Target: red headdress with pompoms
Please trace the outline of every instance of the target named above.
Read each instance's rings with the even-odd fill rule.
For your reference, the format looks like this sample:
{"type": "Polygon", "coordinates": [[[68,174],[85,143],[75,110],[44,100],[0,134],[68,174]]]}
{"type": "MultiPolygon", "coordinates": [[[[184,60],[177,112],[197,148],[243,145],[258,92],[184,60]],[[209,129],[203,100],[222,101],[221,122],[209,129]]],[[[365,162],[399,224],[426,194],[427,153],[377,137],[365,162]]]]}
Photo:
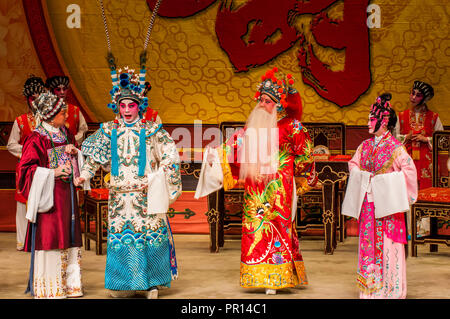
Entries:
{"type": "Polygon", "coordinates": [[[300,120],[302,115],[302,103],[300,95],[296,89],[292,87],[295,81],[291,74],[286,75],[279,71],[277,67],[272,68],[274,69],[269,69],[261,78],[262,82],[258,86],[257,91],[255,95],[255,99],[258,100],[262,94],[265,94],[272,98],[277,104],[277,111],[280,112],[284,110],[288,113],[289,116],[300,120]]]}

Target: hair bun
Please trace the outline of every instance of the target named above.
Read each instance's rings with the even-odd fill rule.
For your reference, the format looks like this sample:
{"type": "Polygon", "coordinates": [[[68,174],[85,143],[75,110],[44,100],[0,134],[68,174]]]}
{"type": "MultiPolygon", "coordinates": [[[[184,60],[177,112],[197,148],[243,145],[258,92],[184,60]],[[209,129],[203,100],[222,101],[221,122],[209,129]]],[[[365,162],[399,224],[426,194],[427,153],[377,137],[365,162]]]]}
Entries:
{"type": "Polygon", "coordinates": [[[387,102],[385,101],[390,101],[392,98],[392,94],[390,93],[383,93],[380,97],[382,101],[387,102]]]}

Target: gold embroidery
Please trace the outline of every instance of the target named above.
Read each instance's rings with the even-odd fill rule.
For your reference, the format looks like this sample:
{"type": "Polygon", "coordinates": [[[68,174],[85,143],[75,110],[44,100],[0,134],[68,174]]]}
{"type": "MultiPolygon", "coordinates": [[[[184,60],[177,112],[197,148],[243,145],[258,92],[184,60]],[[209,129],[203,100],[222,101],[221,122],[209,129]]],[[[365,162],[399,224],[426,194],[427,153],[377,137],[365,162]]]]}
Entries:
{"type": "Polygon", "coordinates": [[[294,263],[276,264],[266,264],[248,265],[241,262],[240,271],[240,285],[245,288],[273,288],[278,289],[291,287],[295,287],[308,284],[304,265],[304,261],[295,261],[294,263]]]}

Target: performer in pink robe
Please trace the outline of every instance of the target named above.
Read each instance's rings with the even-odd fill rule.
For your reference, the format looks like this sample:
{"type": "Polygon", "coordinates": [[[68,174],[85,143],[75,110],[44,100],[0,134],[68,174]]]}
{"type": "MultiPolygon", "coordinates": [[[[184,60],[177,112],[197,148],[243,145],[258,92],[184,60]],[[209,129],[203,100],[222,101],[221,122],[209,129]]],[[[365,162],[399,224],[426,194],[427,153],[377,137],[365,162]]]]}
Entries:
{"type": "Polygon", "coordinates": [[[80,260],[81,256],[80,248],[82,244],[81,237],[81,230],[76,192],[73,183],[74,166],[73,155],[76,151],[74,136],[65,128],[64,123],[66,119],[66,107],[63,100],[50,93],[42,93],[33,103],[37,110],[36,116],[38,124],[35,130],[26,138],[18,171],[18,186],[21,193],[27,200],[27,219],[29,220],[25,242],[25,251],[32,253],[28,291],[36,298],[61,298],[82,296],[80,260]]]}
{"type": "Polygon", "coordinates": [[[416,201],[418,190],[416,169],[413,161],[401,143],[394,138],[392,134],[397,118],[389,102],[392,96],[388,93],[380,96],[372,106],[369,117],[369,132],[375,136],[366,140],[360,145],[349,164],[350,176],[342,210],[343,215],[359,218],[358,280],[360,291],[360,298],[405,298],[407,290],[406,279],[406,264],[405,245],[407,241],[405,212],[409,210],[410,205],[416,201]]]}

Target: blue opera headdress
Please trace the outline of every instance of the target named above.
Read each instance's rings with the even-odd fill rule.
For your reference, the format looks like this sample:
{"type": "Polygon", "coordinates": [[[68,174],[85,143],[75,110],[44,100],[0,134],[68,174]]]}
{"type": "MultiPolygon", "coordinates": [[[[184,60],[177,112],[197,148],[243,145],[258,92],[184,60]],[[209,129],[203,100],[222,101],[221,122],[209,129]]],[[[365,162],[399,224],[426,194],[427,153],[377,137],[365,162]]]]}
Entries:
{"type": "Polygon", "coordinates": [[[148,98],[145,96],[151,86],[145,79],[146,69],[141,69],[138,75],[134,70],[130,69],[126,66],[123,71],[120,69],[116,71],[115,69],[111,71],[112,84],[113,86],[110,92],[112,102],[108,104],[108,108],[112,109],[114,113],[118,114],[120,101],[124,99],[130,99],[135,101],[139,106],[139,113],[142,115],[148,107],[148,98]]]}

